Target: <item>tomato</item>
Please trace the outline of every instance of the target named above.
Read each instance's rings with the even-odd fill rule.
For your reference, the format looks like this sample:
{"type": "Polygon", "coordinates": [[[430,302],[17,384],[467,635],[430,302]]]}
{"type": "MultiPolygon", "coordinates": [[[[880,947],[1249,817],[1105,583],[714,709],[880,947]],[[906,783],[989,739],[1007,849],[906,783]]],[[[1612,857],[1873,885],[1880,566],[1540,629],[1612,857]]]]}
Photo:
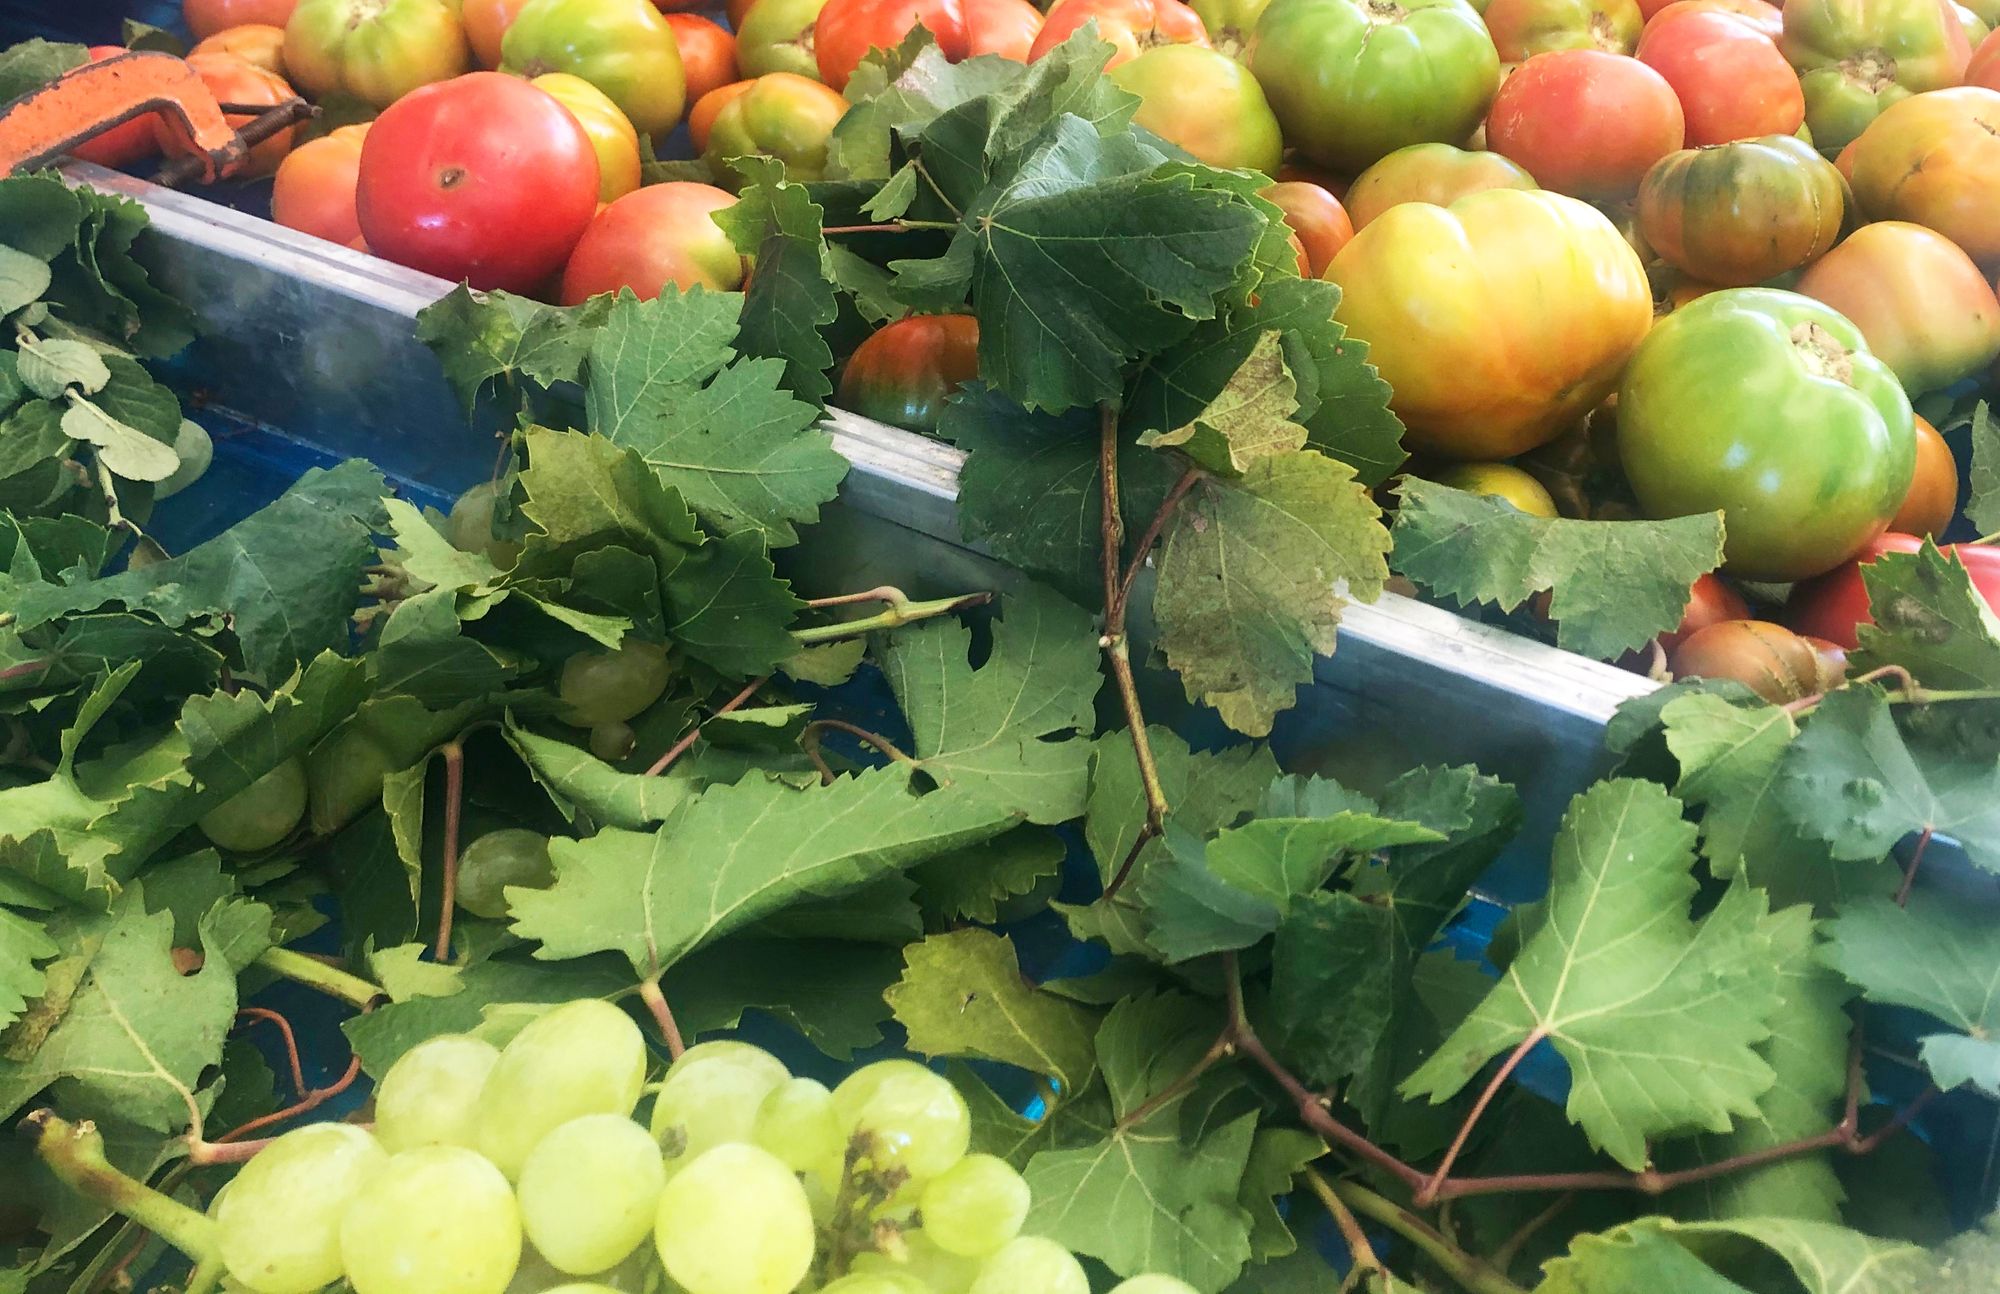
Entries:
{"type": "Polygon", "coordinates": [[[688,115],[688,128],[691,141],[697,150],[706,151],[713,122],[727,104],[756,85],[756,79],[747,79],[726,85],[710,92],[698,100],[688,115]]]}
{"type": "Polygon", "coordinates": [[[978,375],[978,321],[967,315],[919,315],[888,323],[858,345],[844,366],[834,402],[838,407],[907,430],[934,435],[947,398],[978,375]]]}
{"type": "Polygon", "coordinates": [[[370,248],[387,259],[478,288],[530,292],[561,267],[596,211],[599,180],[591,140],[570,110],[526,81],[494,72],[477,72],[414,91],[380,114],[364,141],[357,186],[359,224],[370,248]]]}
{"type": "Polygon", "coordinates": [[[1819,151],[1833,156],[1846,147],[1887,107],[1910,96],[1911,91],[1893,79],[1893,65],[1870,54],[1844,60],[1841,64],[1807,71],[1800,79],[1806,105],[1806,124],[1819,151]]]}
{"type": "Polygon", "coordinates": [[[583,127],[597,159],[599,177],[598,202],[609,203],[638,188],[641,181],[641,158],[636,129],[606,94],[588,82],[567,73],[547,73],[530,81],[564,105],[583,127]]]}
{"type": "Polygon", "coordinates": [[[1425,143],[1400,148],[1368,167],[1354,181],[1344,197],[1348,215],[1358,231],[1391,207],[1409,201],[1444,206],[1472,193],[1498,188],[1529,190],[1538,188],[1532,176],[1520,165],[1494,152],[1464,150],[1447,144],[1425,143]]]}
{"type": "Polygon", "coordinates": [[[816,25],[815,48],[821,79],[838,90],[844,88],[853,71],[872,48],[893,48],[915,27],[922,25],[935,36],[939,50],[949,62],[957,62],[986,52],[1025,62],[1043,23],[1041,13],[1025,0],[828,0],[816,25]]]}
{"type": "Polygon", "coordinates": [[[1659,72],[1672,86],[1685,112],[1687,146],[1695,147],[1769,135],[1793,134],[1804,123],[1804,97],[1795,73],[1774,45],[1745,20],[1725,12],[1692,10],[1649,24],[1636,56],[1659,72]]]}
{"type": "Polygon", "coordinates": [[[1977,87],[1963,87],[1915,95],[1886,109],[1854,144],[1853,187],[1863,210],[1872,218],[1906,220],[1927,226],[1951,239],[1989,272],[2000,266],[2000,222],[1993,215],[2000,207],[2000,92],[1977,87]]]}
{"type": "Polygon", "coordinates": [[[555,71],[571,73],[599,88],[616,104],[639,133],[654,136],[673,129],[686,106],[686,75],[672,28],[648,0],[529,0],[508,28],[502,43],[502,70],[532,77],[555,71]]]}
{"type": "Polygon", "coordinates": [[[262,24],[282,27],[286,24],[299,0],[183,0],[182,13],[190,34],[199,42],[230,28],[253,24],[262,24]]]}
{"type": "Polygon", "coordinates": [[[528,0],[462,0],[461,21],[474,58],[479,68],[498,69],[502,64],[504,34],[528,0]]]}
{"type": "Polygon", "coordinates": [[[356,211],[356,191],[362,146],[370,124],[344,126],[295,148],[278,167],[271,196],[271,215],[275,223],[333,242],[349,246],[362,237],[356,211]]]}
{"type": "Polygon", "coordinates": [[[1637,44],[1644,21],[1635,0],[1492,0],[1483,16],[1502,62],[1520,63],[1539,53],[1567,49],[1595,49],[1617,54],[1630,54],[1637,44]]]}
{"type": "Polygon", "coordinates": [[[1246,62],[1256,26],[1271,0],[1190,0],[1190,6],[1200,19],[1210,45],[1231,58],[1246,62]]]}
{"type": "Polygon", "coordinates": [[[2000,301],[1981,271],[1958,246],[1934,231],[1907,222],[1886,221],[1863,226],[1806,271],[1796,289],[1835,308],[1858,327],[1875,356],[1890,367],[1912,396],[1939,389],[1980,372],[2000,354],[2000,301]]]}
{"type": "Polygon", "coordinates": [[[1975,49],[1993,30],[1992,26],[1972,9],[1953,0],[1946,0],[1965,33],[1970,48],[1975,49]]]}
{"type": "Polygon", "coordinates": [[[1868,55],[1892,65],[1894,80],[1915,93],[1959,84],[1971,52],[1965,31],[1948,0],[1784,0],[1784,31],[1779,49],[1801,71],[1841,64],[1846,59],[1868,55]]]}
{"type": "Polygon", "coordinates": [[[1687,12],[1708,12],[1732,14],[1775,43],[1781,38],[1783,27],[1783,15],[1779,8],[1762,0],[1675,0],[1669,4],[1648,15],[1648,23],[1665,22],[1687,12]]]}
{"type": "Polygon", "coordinates": [[[779,70],[818,80],[820,75],[816,53],[817,20],[827,0],[760,0],[737,28],[736,53],[742,75],[752,78],[779,70]]]}
{"type": "MultiPolygon", "coordinates": [[[[1854,558],[1814,580],[1798,584],[1787,604],[1787,620],[1798,632],[1823,638],[1850,650],[1858,646],[1857,626],[1874,623],[1861,568],[1887,553],[1915,553],[1922,547],[1923,539],[1890,531],[1862,549],[1854,558]]],[[[1989,608],[2000,614],[2000,548],[1968,544],[1942,546],[1942,551],[1965,568],[1973,586],[1989,608]]]]}
{"type": "Polygon", "coordinates": [[[1665,650],[1671,651],[1690,635],[1713,624],[1752,619],[1750,609],[1742,596],[1713,572],[1700,575],[1691,587],[1689,601],[1676,628],[1660,635],[1658,641],[1665,650]]]}
{"type": "MultiPolygon", "coordinates": [[[[81,160],[111,168],[124,168],[156,155],[159,150],[152,113],[120,124],[71,150],[71,155],[81,160]]],[[[125,46],[90,46],[86,54],[92,63],[129,53],[125,46]]]]}
{"type": "Polygon", "coordinates": [[[1354,228],[1341,202],[1322,186],[1302,181],[1280,181],[1261,190],[1259,195],[1283,209],[1285,220],[1300,244],[1302,277],[1318,277],[1338,252],[1354,236],[1354,228]]]}
{"type": "Polygon", "coordinates": [[[1827,253],[1839,238],[1846,212],[1846,185],[1834,167],[1804,142],[1786,135],[1676,152],[1648,170],[1639,189],[1636,208],[1640,233],[1661,259],[1697,279],[1724,286],[1752,285],[1808,264],[1827,253]]]}
{"type": "Polygon", "coordinates": [[[1529,515],[1553,519],[1559,514],[1556,504],[1546,488],[1531,474],[1510,464],[1491,462],[1473,462],[1459,464],[1435,473],[1433,479],[1447,486],[1476,494],[1500,499],[1529,515]]]}
{"type": "Polygon", "coordinates": [[[1343,289],[1335,317],[1370,346],[1369,358],[1392,387],[1391,406],[1406,424],[1410,448],[1454,459],[1506,459],[1550,440],[1609,395],[1623,366],[1652,323],[1651,291],[1639,258],[1604,215],[1579,201],[1553,193],[1495,189],[1464,196],[1446,208],[1417,203],[1399,204],[1373,220],[1335,257],[1324,276],[1343,289]]]}
{"type": "Polygon", "coordinates": [[[1585,199],[1615,202],[1630,198],[1651,166],[1681,146],[1684,133],[1683,110],[1670,85],[1648,65],[1620,54],[1578,49],[1535,54],[1501,85],[1487,122],[1487,146],[1523,166],[1544,187],[1585,199]]]}
{"type": "Polygon", "coordinates": [[[379,108],[391,104],[417,87],[449,79],[468,69],[470,53],[454,9],[440,0],[301,0],[286,27],[284,58],[289,74],[304,93],[315,100],[339,92],[379,108]]]}
{"type": "Polygon", "coordinates": [[[1244,65],[1204,46],[1188,44],[1157,45],[1112,69],[1109,79],[1142,99],[1132,121],[1186,151],[1198,160],[1219,168],[1274,172],[1282,160],[1283,142],[1277,121],[1256,79],[1244,65]]]}
{"type": "Polygon", "coordinates": [[[1889,524],[1890,531],[1935,538],[1942,535],[1952,522],[1956,511],[1959,483],[1956,460],[1950,447],[1933,425],[1921,416],[1915,416],[1916,466],[1911,487],[1889,524]]]}
{"type": "Polygon", "coordinates": [[[1979,45],[1965,68],[1964,84],[2000,91],[2000,36],[1989,34],[1979,45]]]}
{"type": "Polygon", "coordinates": [[[1669,654],[1669,667],[1676,676],[1735,680],[1772,704],[1782,704],[1821,693],[1839,682],[1839,673],[1826,670],[1813,646],[1784,626],[1761,620],[1733,619],[1700,628],[1686,637],[1669,654]]]}
{"type": "Polygon", "coordinates": [[[1499,58],[1478,14],[1462,0],[1274,0],[1261,18],[1249,60],[1290,143],[1314,162],[1353,174],[1398,148],[1419,142],[1463,143],[1478,126],[1492,100],[1499,81],[1499,58]]]}
{"type": "Polygon", "coordinates": [[[282,27],[265,24],[249,24],[230,28],[202,40],[190,50],[190,55],[221,54],[231,56],[278,76],[284,76],[283,49],[285,34],[282,27]]]}
{"type": "Polygon", "coordinates": [[[838,92],[819,82],[781,71],[757,78],[743,91],[724,102],[708,127],[704,153],[718,177],[731,174],[724,164],[730,159],[749,156],[773,156],[784,162],[788,178],[801,182],[823,178],[828,138],[850,105],[838,92]]]}
{"type": "Polygon", "coordinates": [[[1634,354],[1618,394],[1618,453],[1636,498],[1650,516],[1671,517],[1721,510],[1725,517],[1726,569],[1745,578],[1778,581],[1804,578],[1833,567],[1883,531],[1909,489],[1916,456],[1910,402],[1888,367],[1870,353],[1858,329],[1830,308],[1798,294],[1762,288],[1739,288],[1708,294],[1660,320],[1634,354]]]}
{"type": "Polygon", "coordinates": [[[669,13],[664,16],[674,34],[681,57],[686,85],[687,102],[691,104],[712,90],[739,79],[736,36],[708,18],[686,13],[669,13]]]}
{"type": "MultiPolygon", "coordinates": [[[[260,108],[278,105],[297,97],[293,89],[284,79],[225,54],[190,55],[186,61],[220,103],[260,108]]],[[[292,149],[299,128],[295,126],[282,130],[251,148],[247,162],[228,173],[239,178],[271,176],[292,149]]],[[[180,128],[165,117],[155,114],[152,125],[158,149],[169,154],[186,153],[191,147],[180,128]]],[[[227,123],[239,129],[254,118],[254,114],[228,114],[227,123]]]]}
{"type": "Polygon", "coordinates": [[[669,182],[639,189],[605,208],[589,225],[563,273],[561,300],[573,305],[599,293],[630,289],[643,300],[654,299],[669,282],[686,291],[698,286],[727,291],[742,285],[745,262],[726,233],[712,219],[713,213],[733,205],[737,199],[717,187],[691,182],[669,182]]]}
{"type": "Polygon", "coordinates": [[[1200,14],[1179,0],[1058,0],[1031,46],[1029,59],[1039,59],[1091,21],[1096,23],[1099,37],[1114,46],[1108,67],[1116,67],[1159,45],[1188,44],[1206,48],[1210,41],[1200,14]]]}

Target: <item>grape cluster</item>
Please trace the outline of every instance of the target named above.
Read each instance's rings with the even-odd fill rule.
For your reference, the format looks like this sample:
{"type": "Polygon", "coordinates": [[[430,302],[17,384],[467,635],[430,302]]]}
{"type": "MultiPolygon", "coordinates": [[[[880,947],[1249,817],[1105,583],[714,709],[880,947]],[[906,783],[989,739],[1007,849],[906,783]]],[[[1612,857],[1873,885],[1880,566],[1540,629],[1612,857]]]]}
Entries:
{"type": "MultiPolygon", "coordinates": [[[[256,1155],[213,1202],[221,1257],[232,1285],[255,1294],[310,1294],[342,1281],[356,1294],[866,1294],[1091,1294],[1084,1267],[1060,1243],[1021,1233],[1032,1203],[1027,1181],[1001,1158],[968,1152],[972,1126],[966,1102],[947,1080],[912,1060],[867,1064],[833,1088],[792,1074],[770,1053],[737,1041],[705,1042],[686,1051],[654,1087],[649,1123],[633,1118],[647,1087],[648,1049],[629,1016],[599,1000],[559,1005],[529,1022],[503,1049],[470,1035],[436,1036],[404,1053],[377,1087],[374,1128],[323,1123],[284,1134],[256,1155]]],[[[1114,1294],[1195,1294],[1174,1277],[1141,1274],[1116,1287],[1114,1294]]]]}

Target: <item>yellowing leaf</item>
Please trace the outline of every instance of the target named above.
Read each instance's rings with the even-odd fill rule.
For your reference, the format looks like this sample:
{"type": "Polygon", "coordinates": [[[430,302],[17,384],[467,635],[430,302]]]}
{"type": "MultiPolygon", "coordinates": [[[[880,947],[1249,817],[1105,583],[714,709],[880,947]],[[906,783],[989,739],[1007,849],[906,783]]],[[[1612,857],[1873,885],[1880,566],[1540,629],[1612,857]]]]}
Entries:
{"type": "Polygon", "coordinates": [[[1079,1091],[1095,1072],[1093,1015],[1081,1006],[1030,985],[1022,977],[1012,942],[989,931],[972,928],[930,937],[905,948],[903,977],[885,993],[890,1006],[908,1033],[910,1048],[929,1056],[974,1057],[1009,1064],[1055,1079],[1067,1091],[1079,1091]]]}

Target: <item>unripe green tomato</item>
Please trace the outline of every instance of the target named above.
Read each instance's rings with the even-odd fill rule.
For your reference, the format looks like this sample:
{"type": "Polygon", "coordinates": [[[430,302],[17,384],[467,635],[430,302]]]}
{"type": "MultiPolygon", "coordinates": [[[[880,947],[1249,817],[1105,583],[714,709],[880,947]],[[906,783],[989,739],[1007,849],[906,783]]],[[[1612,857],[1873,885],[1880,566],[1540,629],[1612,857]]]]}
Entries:
{"type": "Polygon", "coordinates": [[[1110,80],[1142,98],[1132,121],[1208,164],[1223,169],[1247,169],[1274,174],[1282,160],[1284,143],[1276,118],[1255,76],[1242,64],[1214,50],[1191,44],[1175,43],[1154,46],[1108,71],[1110,80]]]}
{"type": "Polygon", "coordinates": [[[563,719],[575,726],[588,728],[623,722],[642,712],[663,694],[674,670],[667,647],[628,636],[617,651],[594,649],[578,652],[565,660],[558,682],[558,694],[565,707],[563,719]]]}
{"type": "Polygon", "coordinates": [[[1895,79],[1913,93],[1958,85],[1972,51],[1966,32],[1952,6],[1937,0],[1785,0],[1780,50],[1794,67],[1803,71],[1836,65],[1867,53],[1892,62],[1895,79]]]}
{"type": "Polygon", "coordinates": [[[286,25],[283,58],[286,77],[305,95],[316,100],[338,92],[349,95],[382,109],[422,85],[447,80],[470,69],[471,54],[457,16],[457,5],[441,0],[300,0],[286,25]]]}
{"type": "Polygon", "coordinates": [[[218,848],[237,853],[258,853],[283,841],[297,827],[307,808],[306,774],[302,761],[293,757],[282,762],[197,820],[199,828],[218,848]]]}
{"type": "Polygon", "coordinates": [[[727,160],[749,156],[771,156],[784,163],[788,180],[813,181],[823,177],[829,136],[850,105],[838,92],[820,82],[787,72],[773,72],[757,78],[749,88],[728,101],[713,121],[704,155],[717,175],[730,176],[727,160]]]}
{"type": "Polygon", "coordinates": [[[502,70],[531,78],[554,72],[567,72],[589,82],[610,97],[641,135],[656,135],[671,130],[681,117],[686,97],[685,73],[673,31],[649,0],[528,0],[509,26],[502,42],[502,70]]]}
{"type": "Polygon", "coordinates": [[[1191,6],[1201,19],[1208,34],[1211,47],[1233,59],[1247,62],[1256,27],[1271,0],[1190,0],[1191,6]]]}
{"type": "Polygon", "coordinates": [[[1805,96],[1806,113],[1803,129],[1810,131],[1811,142],[1823,155],[1834,156],[1860,135],[1885,108],[1910,96],[1911,91],[1893,78],[1893,66],[1871,53],[1847,59],[1838,65],[1811,70],[1801,75],[1800,84],[1805,96]]]}
{"type": "Polygon", "coordinates": [[[1834,310],[1803,295],[1761,287],[1710,292],[1658,321],[1626,368],[1618,403],[1618,453],[1639,503],[1651,517],[1674,517],[1719,510],[1724,513],[1726,570],[1747,579],[1778,581],[1800,580],[1832,568],[1882,533],[1909,490],[1915,469],[1916,442],[1911,405],[1894,373],[1870,352],[1858,328],[1834,310]]]}
{"type": "Polygon", "coordinates": [[[737,31],[738,66],[744,78],[756,78],[772,72],[789,72],[817,82],[820,78],[815,48],[815,23],[827,0],[757,0],[737,31]]]}

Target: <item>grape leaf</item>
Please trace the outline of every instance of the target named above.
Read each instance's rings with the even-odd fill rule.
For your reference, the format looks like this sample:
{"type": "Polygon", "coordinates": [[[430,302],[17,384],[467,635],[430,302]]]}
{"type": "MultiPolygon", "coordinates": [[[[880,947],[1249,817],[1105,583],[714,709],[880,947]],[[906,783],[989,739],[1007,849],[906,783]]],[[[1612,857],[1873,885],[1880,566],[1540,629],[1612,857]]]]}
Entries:
{"type": "Polygon", "coordinates": [[[1788,816],[1805,830],[1830,843],[1836,858],[1873,861],[1883,859],[1898,840],[1910,832],[1929,830],[1954,836],[1975,865],[2000,872],[2000,760],[1989,750],[1977,756],[1955,743],[1908,736],[1900,731],[1890,705],[1879,689],[1850,687],[1827,696],[1793,745],[1780,772],[1779,802],[1788,816]]]}
{"type": "Polygon", "coordinates": [[[1982,401],[1975,406],[1970,422],[1970,466],[1968,476],[1969,497],[1963,512],[1982,535],[2000,532],[2000,424],[1992,417],[1991,405],[1982,401]]]}
{"type": "Polygon", "coordinates": [[[1557,642],[1566,649],[1606,659],[1638,647],[1680,622],[1693,581],[1721,563],[1723,530],[1720,514],[1703,514],[1662,521],[1597,521],[1533,517],[1496,498],[1477,495],[1413,477],[1405,477],[1396,489],[1403,500],[1395,521],[1394,569],[1435,593],[1463,604],[1490,602],[1510,612],[1541,590],[1554,590],[1549,614],[1557,623],[1557,642]]]}
{"type": "Polygon", "coordinates": [[[96,349],[81,341],[24,337],[18,340],[17,371],[19,380],[36,396],[51,400],[61,400],[71,387],[86,395],[94,394],[105,387],[112,377],[105,361],[96,349]]]}
{"type": "Polygon", "coordinates": [[[1535,1294],[1600,1294],[1639,1289],[1673,1290],[1674,1294],[1749,1294],[1745,1286],[1717,1271],[1712,1263],[1731,1273],[1741,1266],[1759,1270],[1765,1252],[1781,1260],[1807,1294],[1888,1294],[1899,1275],[1923,1270],[1923,1251],[1907,1244],[1878,1240],[1841,1226],[1811,1220],[1764,1218],[1682,1223],[1666,1217],[1649,1217],[1600,1235],[1578,1237],[1569,1255],[1547,1265],[1545,1279],[1535,1294]]]}
{"type": "Polygon", "coordinates": [[[50,270],[45,260],[0,243],[0,315],[10,314],[40,299],[47,291],[52,281],[50,270]]]}
{"type": "Polygon", "coordinates": [[[1006,598],[1002,616],[992,624],[992,651],[977,670],[970,664],[971,632],[956,620],[932,620],[892,636],[881,651],[882,670],[910,725],[918,768],[965,803],[1042,824],[1060,823],[1083,813],[1091,742],[1084,736],[1094,725],[1093,700],[1101,684],[1095,635],[1088,613],[1045,589],[1026,585],[1006,598]]]}
{"type": "Polygon", "coordinates": [[[0,1031],[14,1022],[30,1001],[40,996],[46,982],[46,974],[36,965],[56,956],[61,950],[45,933],[40,923],[0,907],[0,1031]]]}
{"type": "Polygon", "coordinates": [[[598,826],[639,830],[669,821],[700,789],[690,779],[623,773],[576,746],[535,734],[510,722],[506,729],[507,739],[568,819],[575,822],[579,810],[598,826]]]}
{"type": "Polygon", "coordinates": [[[1822,960],[1861,989],[1868,1001],[1925,1011],[1957,1032],[1931,1034],[1922,1040],[1922,1055],[1940,1089],[1948,1090],[1970,1081],[1991,1095],[2000,1096],[2000,940],[2000,930],[1977,911],[1921,889],[1910,896],[1907,908],[1900,908],[1890,899],[1875,899],[1849,905],[1826,926],[1822,960]]]}
{"type": "Polygon", "coordinates": [[[717,222],[729,233],[738,250],[755,261],[756,272],[744,293],[736,348],[744,354],[783,361],[785,388],[816,409],[834,389],[827,375],[835,359],[823,333],[839,314],[821,211],[803,185],[785,181],[783,164],[775,158],[751,155],[729,163],[744,180],[735,204],[716,213],[717,222]]]}
{"type": "Polygon", "coordinates": [[[1861,568],[1873,622],[1858,625],[1857,672],[1894,664],[1905,668],[1921,685],[1946,689],[1982,689],[2000,686],[2000,621],[1974,588],[1961,559],[1941,553],[1928,539],[1917,553],[1885,553],[1861,568]]]}
{"type": "Polygon", "coordinates": [[[883,989],[896,978],[898,959],[895,948],[823,939],[738,937],[705,948],[678,963],[664,976],[663,989],[682,1027],[691,1035],[738,1027],[747,1009],[762,1010],[784,1022],[826,1054],[842,1061],[882,1041],[882,1024],[890,1016],[883,989]]]}
{"type": "Polygon", "coordinates": [[[1298,1129],[1278,1127],[1259,1127],[1253,1142],[1239,1201],[1251,1216],[1252,1262],[1260,1263],[1294,1253],[1300,1247],[1279,1207],[1279,1202],[1291,1193],[1296,1177],[1309,1165],[1326,1154],[1326,1144],[1316,1136],[1298,1129]]]}
{"type": "Polygon", "coordinates": [[[749,531],[764,535],[773,546],[797,542],[795,524],[816,520],[820,505],[832,499],[848,467],[825,432],[816,428],[817,409],[790,396],[780,384],[785,361],[738,357],[732,348],[744,299],[736,294],[671,289],[652,302],[620,297],[591,345],[585,396],[590,429],[635,452],[708,523],[726,534],[749,531]]]}
{"type": "MultiPolygon", "coordinates": [[[[1280,772],[1268,746],[1249,742],[1214,752],[1192,752],[1184,739],[1164,726],[1150,725],[1146,732],[1161,786],[1177,824],[1203,839],[1231,825],[1261,805],[1280,772]]],[[[1099,737],[1092,757],[1090,790],[1084,831],[1102,881],[1108,883],[1125,860],[1144,823],[1147,804],[1129,731],[1118,731],[1099,737]]],[[[1156,841],[1142,850],[1135,864],[1135,874],[1165,847],[1156,841]]]]}
{"type": "Polygon", "coordinates": [[[440,1034],[468,1032],[478,1027],[488,1006],[517,1003],[556,1004],[586,997],[610,997],[630,990],[630,978],[601,961],[575,960],[552,965],[495,959],[469,965],[457,976],[457,992],[439,996],[414,996],[403,1002],[387,1004],[342,1022],[341,1028],[366,1073],[379,1080],[393,1063],[412,1047],[440,1034]]]}
{"type": "Polygon", "coordinates": [[[502,291],[475,294],[464,283],[418,313],[415,336],[438,356],[446,379],[469,414],[474,412],[481,394],[496,384],[513,384],[525,379],[544,387],[578,381],[593,339],[613,305],[611,296],[595,297],[575,307],[561,308],[502,291]]]}
{"type": "MultiPolygon", "coordinates": [[[[83,44],[53,42],[37,37],[12,45],[0,53],[0,101],[10,101],[89,61],[87,50],[83,44]]],[[[16,213],[0,206],[0,213],[12,218],[16,213]]]]}
{"type": "Polygon", "coordinates": [[[1314,657],[1332,652],[1340,611],[1349,598],[1372,602],[1387,576],[1388,532],[1381,526],[1378,509],[1347,465],[1308,450],[1259,458],[1236,483],[1204,477],[1182,500],[1166,530],[1157,559],[1159,573],[1154,605],[1163,648],[1190,699],[1209,703],[1232,728],[1251,736],[1266,736],[1277,713],[1292,704],[1296,687],[1311,681],[1314,657]]]}
{"type": "Polygon", "coordinates": [[[1022,977],[1012,942],[989,931],[973,928],[928,937],[905,948],[903,975],[885,994],[898,1022],[907,1030],[910,1048],[925,1055],[976,1058],[1010,1064],[1053,1079],[1066,1091],[1079,1091],[1096,1071],[1093,1015],[1083,1007],[1032,986],[1022,977]]]}
{"type": "Polygon", "coordinates": [[[948,61],[927,29],[918,24],[897,48],[872,50],[850,78],[846,93],[853,105],[836,124],[827,142],[827,174],[838,178],[887,180],[892,172],[891,145],[893,132],[918,133],[947,108],[1002,88],[1019,79],[1024,69],[1018,62],[988,55],[954,63],[948,61]]]}
{"type": "Polygon", "coordinates": [[[1065,856],[1064,841],[1050,830],[1022,826],[989,840],[920,864],[912,872],[925,913],[948,922],[963,920],[990,923],[996,920],[1005,901],[1033,892],[1039,883],[1058,874],[1065,856]]]}
{"type": "Polygon", "coordinates": [[[1497,1053],[1519,1053],[1548,1038],[1573,1071],[1567,1111],[1598,1146],[1629,1169],[1645,1166],[1648,1139],[1670,1131],[1729,1131],[1732,1117],[1751,1117],[1775,1076],[1757,1049],[1769,1035],[1769,1019],[1778,1004],[1770,922],[1762,894],[1739,883],[1700,922],[1690,920],[1694,831],[1675,800],[1653,783],[1621,779],[1599,783],[1572,801],[1554,846],[1549,897],[1502,981],[1428,1062],[1401,1085],[1405,1094],[1440,1102],[1462,1089],[1497,1053]]]}
{"type": "Polygon", "coordinates": [[[171,445],[164,444],[121,422],[95,403],[78,398],[64,413],[61,424],[65,434],[73,440],[89,443],[96,451],[95,457],[102,467],[127,480],[154,482],[167,480],[181,464],[171,445]]]}
{"type": "Polygon", "coordinates": [[[1189,414],[1185,421],[1164,430],[1146,430],[1138,436],[1137,443],[1148,448],[1178,448],[1204,470],[1223,477],[1238,478],[1257,459],[1298,450],[1305,444],[1306,430],[1291,419],[1298,407],[1297,387],[1282,355],[1282,334],[1272,331],[1257,335],[1248,354],[1216,394],[1189,414]]]}

